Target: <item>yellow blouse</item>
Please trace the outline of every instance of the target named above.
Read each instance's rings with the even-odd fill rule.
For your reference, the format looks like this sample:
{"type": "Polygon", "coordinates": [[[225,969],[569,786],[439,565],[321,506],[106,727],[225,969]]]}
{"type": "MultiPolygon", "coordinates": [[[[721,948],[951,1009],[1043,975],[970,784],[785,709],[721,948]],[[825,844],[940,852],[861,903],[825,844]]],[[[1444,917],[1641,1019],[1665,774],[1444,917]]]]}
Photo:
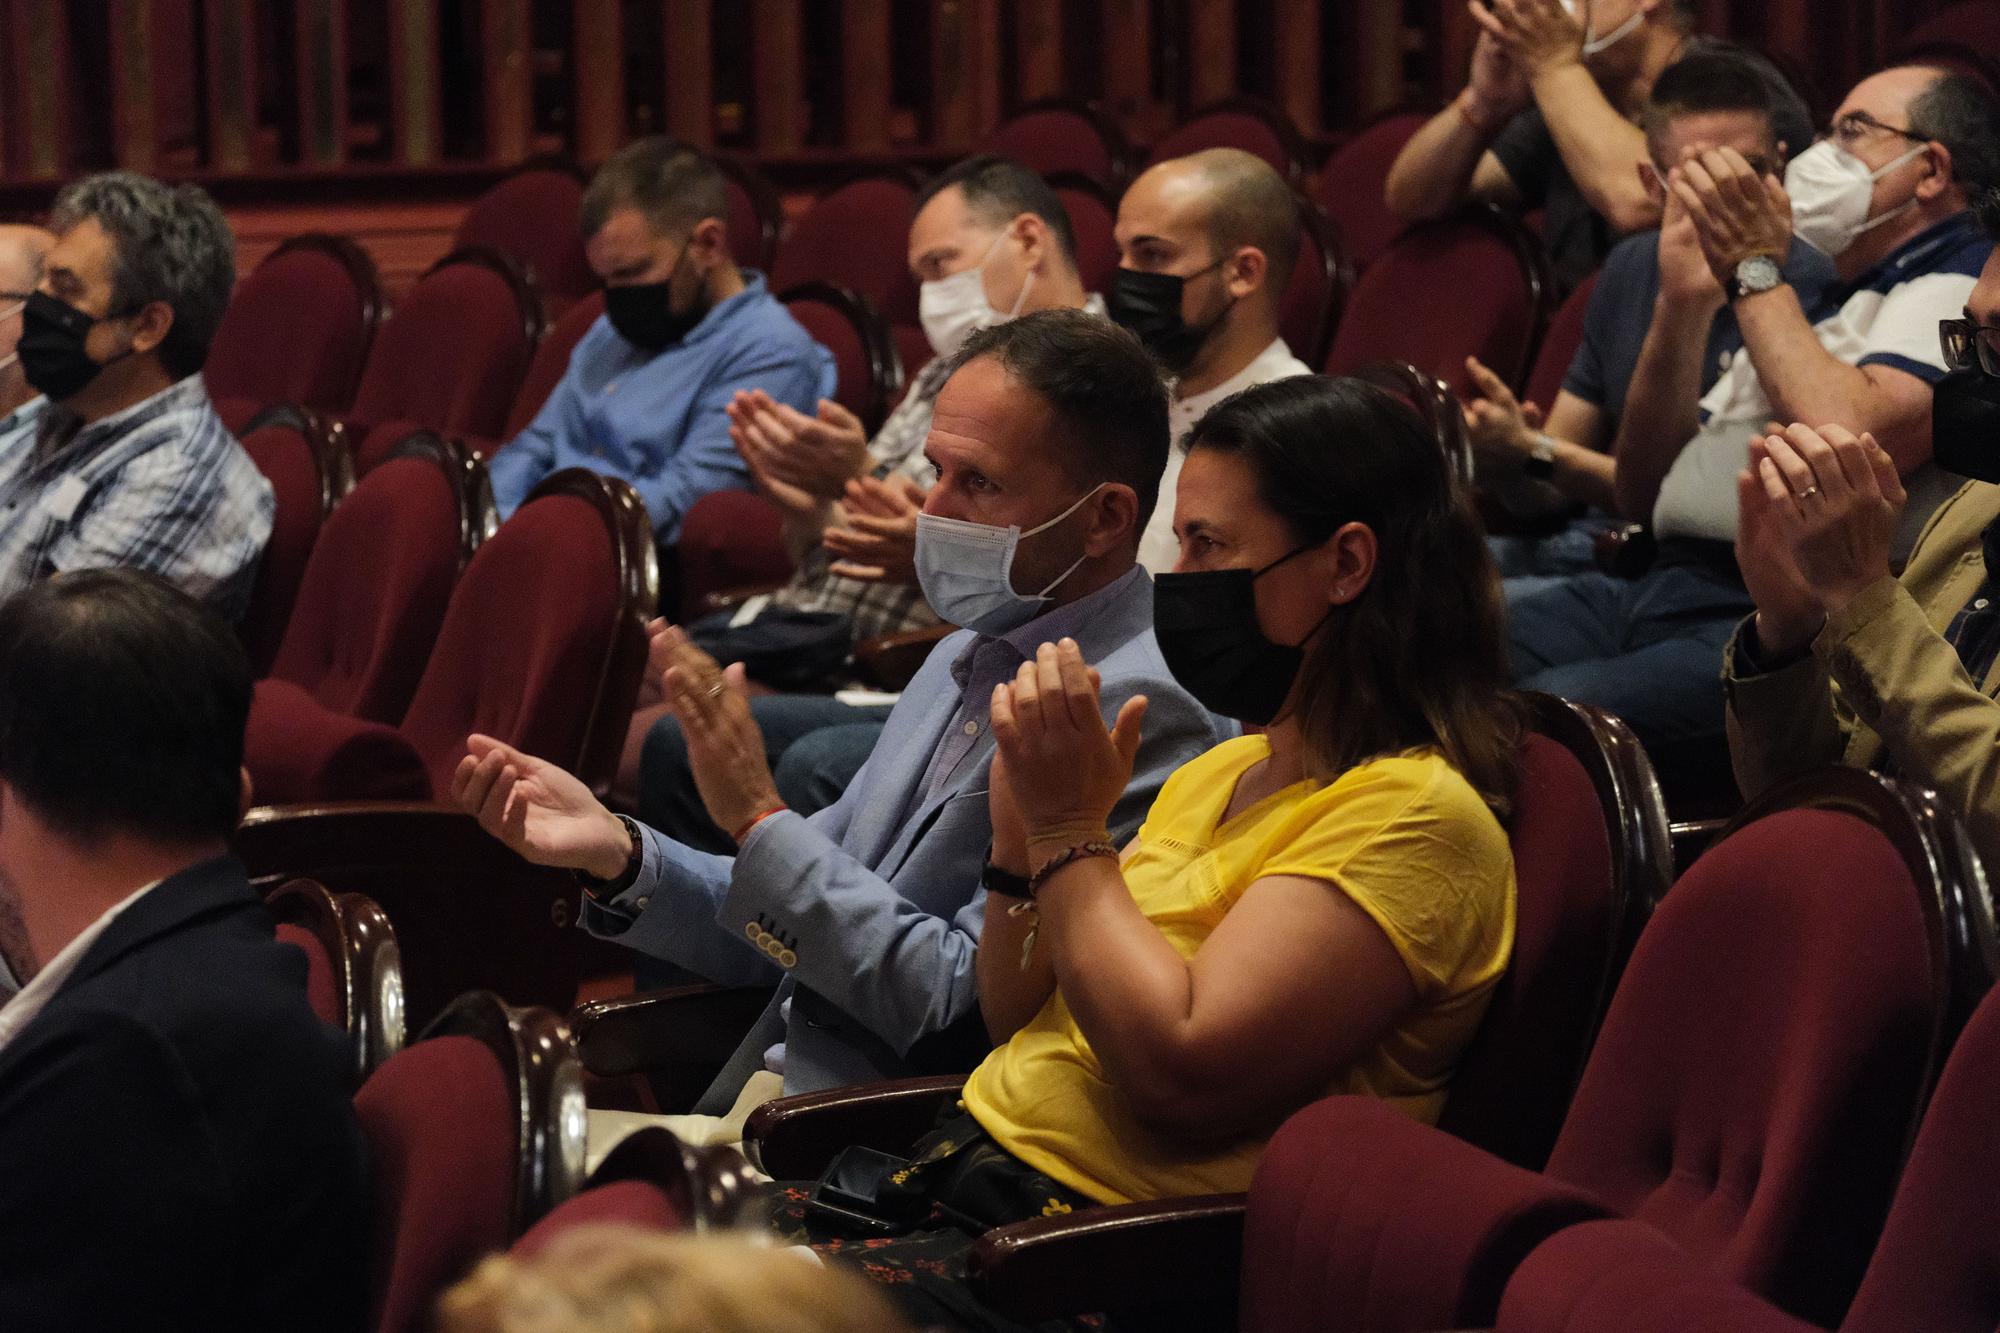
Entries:
{"type": "MultiPolygon", "coordinates": [[[[1453,1070],[1511,956],[1516,892],[1510,847],[1500,823],[1468,782],[1434,751],[1416,751],[1363,764],[1327,784],[1295,783],[1219,822],[1243,774],[1270,754],[1263,736],[1248,736],[1220,745],[1178,770],[1163,787],[1125,863],[1124,878],[1139,908],[1184,957],[1191,957],[1251,884],[1265,876],[1290,875],[1322,880],[1345,893],[1377,922],[1398,950],[1416,986],[1417,1005],[1322,1091],[1380,1096],[1422,1121],[1434,1121],[1453,1070]]],[[[1026,1163],[1086,1195],[1107,1202],[1246,1190],[1264,1147],[1264,1134],[1191,1144],[1156,1135],[1130,1115],[1057,991],[1031,1021],[982,1063],[965,1086],[964,1105],[997,1142],[1026,1163]]]]}

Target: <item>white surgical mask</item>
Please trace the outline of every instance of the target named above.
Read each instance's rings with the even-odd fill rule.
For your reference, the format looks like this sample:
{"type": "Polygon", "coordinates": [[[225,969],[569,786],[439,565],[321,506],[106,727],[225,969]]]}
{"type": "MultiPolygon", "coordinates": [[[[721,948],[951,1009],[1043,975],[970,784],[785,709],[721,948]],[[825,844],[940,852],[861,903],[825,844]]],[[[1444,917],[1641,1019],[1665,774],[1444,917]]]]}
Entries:
{"type": "Polygon", "coordinates": [[[1045,531],[1067,518],[1102,489],[1101,483],[1053,518],[1024,533],[1017,525],[1006,528],[920,513],[917,520],[915,567],[926,602],[945,621],[986,635],[1000,635],[1027,623],[1040,613],[1052,594],[1084,561],[1083,555],[1036,595],[1024,595],[1013,589],[1012,564],[1019,541],[1045,531]]]}
{"type": "Polygon", "coordinates": [[[1004,230],[994,241],[978,265],[948,277],[925,281],[920,286],[919,320],[937,357],[951,357],[976,330],[1016,317],[1025,302],[1035,275],[1030,269],[1011,310],[1003,315],[988,302],[983,282],[983,271],[1007,236],[1004,230]]]}
{"type": "Polygon", "coordinates": [[[1829,139],[1820,141],[1793,159],[1786,172],[1786,191],[1792,204],[1794,233],[1830,258],[1842,254],[1862,235],[1917,205],[1914,196],[1904,204],[1872,219],[1868,216],[1874,183],[1926,151],[1922,144],[1873,172],[1866,163],[1829,139]]]}
{"type": "MultiPolygon", "coordinates": [[[[1643,12],[1635,11],[1625,22],[1608,34],[1596,37],[1586,26],[1586,38],[1581,50],[1582,57],[1588,59],[1614,46],[1637,30],[1643,22],[1643,12]]],[[[1580,17],[1583,0],[1563,0],[1564,8],[1573,17],[1580,17]]]]}

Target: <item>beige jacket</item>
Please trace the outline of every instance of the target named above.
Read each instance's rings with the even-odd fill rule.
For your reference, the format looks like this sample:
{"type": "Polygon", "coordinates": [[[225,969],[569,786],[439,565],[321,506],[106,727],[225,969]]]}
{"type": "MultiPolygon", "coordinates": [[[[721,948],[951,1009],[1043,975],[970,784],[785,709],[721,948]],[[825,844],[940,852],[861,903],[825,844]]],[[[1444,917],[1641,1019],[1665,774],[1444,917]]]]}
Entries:
{"type": "Polygon", "coordinates": [[[1989,864],[2000,865],[2000,680],[2000,662],[1975,686],[1942,633],[1986,578],[1980,533],[2000,516],[2000,486],[1971,481],[1940,506],[1922,531],[1900,580],[1886,579],[1865,591],[1823,628],[1806,658],[1767,673],[1740,675],[1738,641],[1732,640],[1724,659],[1730,750],[1738,784],[1747,796],[1815,766],[1838,762],[1863,769],[1887,764],[1899,774],[1934,787],[1965,816],[1975,845],[1989,864]]]}

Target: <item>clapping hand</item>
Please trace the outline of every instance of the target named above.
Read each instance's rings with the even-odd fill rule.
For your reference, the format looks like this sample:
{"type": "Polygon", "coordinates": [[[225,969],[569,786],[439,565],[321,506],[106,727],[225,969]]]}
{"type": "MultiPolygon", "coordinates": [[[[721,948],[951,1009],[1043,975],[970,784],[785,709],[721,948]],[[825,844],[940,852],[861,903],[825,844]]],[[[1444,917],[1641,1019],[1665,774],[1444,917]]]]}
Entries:
{"type": "Polygon", "coordinates": [[[1863,590],[1891,576],[1889,551],[1907,496],[1893,460],[1868,433],[1858,437],[1837,426],[1810,427],[1796,423],[1781,433],[1766,435],[1753,465],[1765,499],[1758,521],[1769,522],[1788,547],[1801,580],[1824,616],[1836,615],[1863,590]]]}
{"type": "Polygon", "coordinates": [[[866,435],[858,417],[830,398],[819,401],[816,416],[808,416],[758,390],[738,393],[727,407],[731,439],[761,485],[770,484],[823,501],[838,499],[849,482],[865,473],[870,463],[866,435]]]}
{"type": "Polygon", "coordinates": [[[1528,102],[1529,92],[1525,73],[1514,61],[1507,48],[1484,24],[1491,16],[1481,0],[1468,0],[1468,8],[1482,28],[1474,48],[1467,94],[1477,104],[1480,121],[1495,126],[1516,114],[1528,102]]]}
{"type": "Polygon", "coordinates": [[[1560,0],[1491,0],[1487,5],[1471,4],[1471,15],[1482,31],[1505,51],[1510,61],[1530,78],[1569,65],[1582,63],[1589,4],[1587,0],[1580,15],[1572,15],[1560,0]]]}
{"type": "Polygon", "coordinates": [[[1124,703],[1113,727],[1107,730],[1101,714],[1099,675],[1084,660],[1074,640],[1066,638],[1058,644],[1042,644],[1034,660],[1024,663],[1013,681],[996,686],[991,705],[991,723],[999,755],[1026,828],[1030,864],[1037,866],[1069,846],[1106,839],[1110,814],[1130,782],[1148,701],[1137,695],[1124,703]]]}
{"type": "Polygon", "coordinates": [[[899,476],[885,480],[867,476],[849,483],[844,496],[845,526],[828,528],[823,535],[824,546],[836,559],[829,569],[836,575],[868,582],[916,584],[915,545],[917,518],[927,492],[913,480],[899,476]]]}
{"type": "Polygon", "coordinates": [[[476,817],[483,829],[532,863],[585,871],[601,879],[614,879],[625,869],[632,847],[624,825],[604,807],[579,779],[552,764],[486,736],[476,734],[468,737],[467,753],[451,776],[452,802],[476,817]]]}
{"type": "Polygon", "coordinates": [[[1687,211],[1714,278],[1720,284],[1728,282],[1742,260],[1766,255],[1781,263],[1789,252],[1792,235],[1791,205],[1782,183],[1773,175],[1761,175],[1732,147],[1689,155],[1669,173],[1668,190],[1687,211]]]}
{"type": "Polygon", "coordinates": [[[722,669],[677,626],[654,622],[649,663],[659,671],[668,709],[680,723],[698,793],[711,820],[723,831],[734,834],[754,820],[782,806],[772,778],[761,732],[750,711],[741,663],[722,669]]]}
{"type": "Polygon", "coordinates": [[[1529,454],[1534,444],[1534,437],[1542,423],[1542,411],[1532,403],[1521,403],[1505,382],[1475,357],[1469,357],[1466,363],[1469,376],[1483,397],[1468,401],[1463,410],[1470,441],[1480,461],[1508,470],[1516,469],[1529,454]]]}

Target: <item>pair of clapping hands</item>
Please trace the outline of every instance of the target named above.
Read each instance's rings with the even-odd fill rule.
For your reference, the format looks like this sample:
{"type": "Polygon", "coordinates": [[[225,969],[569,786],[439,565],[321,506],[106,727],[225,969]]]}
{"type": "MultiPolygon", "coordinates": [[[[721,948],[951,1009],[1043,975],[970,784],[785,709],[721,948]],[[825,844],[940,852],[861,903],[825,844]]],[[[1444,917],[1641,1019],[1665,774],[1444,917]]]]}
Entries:
{"type": "Polygon", "coordinates": [[[748,467],[757,490],[788,514],[808,519],[821,517],[839,502],[838,521],[823,528],[822,543],[835,558],[832,573],[868,582],[916,583],[914,560],[916,518],[926,492],[907,478],[874,478],[866,433],[854,414],[833,400],[820,400],[816,416],[808,416],[758,390],[737,393],[727,408],[731,439],[748,467]]]}
{"type": "Polygon", "coordinates": [[[1468,90],[1484,109],[1484,116],[1498,122],[1523,108],[1529,99],[1529,80],[1540,74],[1582,62],[1592,4],[1586,0],[1574,16],[1560,0],[1467,0],[1467,10],[1478,29],[1468,90]]]}

